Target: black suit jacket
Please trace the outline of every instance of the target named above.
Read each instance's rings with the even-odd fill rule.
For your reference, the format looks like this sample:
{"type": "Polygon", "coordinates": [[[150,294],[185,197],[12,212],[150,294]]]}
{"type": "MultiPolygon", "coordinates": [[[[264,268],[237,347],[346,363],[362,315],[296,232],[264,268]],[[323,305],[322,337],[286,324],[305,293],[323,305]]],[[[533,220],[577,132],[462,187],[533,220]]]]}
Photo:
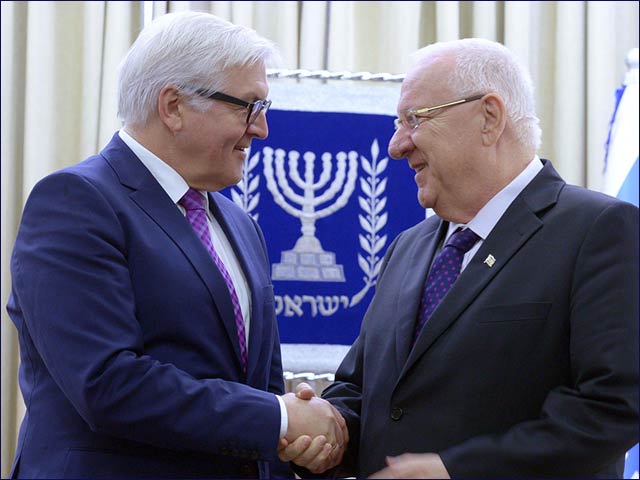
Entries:
{"type": "Polygon", "coordinates": [[[412,351],[409,347],[428,268],[447,224],[434,216],[399,235],[386,253],[373,300],[363,321],[359,336],[337,372],[336,382],[322,394],[341,410],[347,421],[351,438],[340,475],[366,476],[385,467],[385,456],[411,452],[438,452],[452,477],[577,476],[621,476],[622,456],[638,439],[638,209],[630,204],[565,183],[547,161],[543,169],[509,207],[424,327],[412,351]],[[489,254],[496,258],[492,267],[483,262],[489,254]]]}

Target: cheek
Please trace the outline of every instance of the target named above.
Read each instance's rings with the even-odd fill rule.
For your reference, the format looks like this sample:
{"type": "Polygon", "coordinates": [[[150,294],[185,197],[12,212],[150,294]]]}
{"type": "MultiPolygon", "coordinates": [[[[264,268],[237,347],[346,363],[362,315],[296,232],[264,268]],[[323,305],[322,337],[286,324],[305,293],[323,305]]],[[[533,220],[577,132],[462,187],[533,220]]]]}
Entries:
{"type": "Polygon", "coordinates": [[[449,144],[451,143],[452,139],[446,137],[443,131],[436,125],[426,124],[418,127],[411,136],[411,139],[417,150],[421,151],[423,154],[431,156],[435,153],[440,151],[449,144]]]}
{"type": "Polygon", "coordinates": [[[232,161],[232,155],[234,152],[234,148],[238,141],[235,137],[231,138],[228,135],[224,137],[215,136],[208,141],[208,150],[210,154],[216,161],[223,162],[228,162],[232,161]]]}

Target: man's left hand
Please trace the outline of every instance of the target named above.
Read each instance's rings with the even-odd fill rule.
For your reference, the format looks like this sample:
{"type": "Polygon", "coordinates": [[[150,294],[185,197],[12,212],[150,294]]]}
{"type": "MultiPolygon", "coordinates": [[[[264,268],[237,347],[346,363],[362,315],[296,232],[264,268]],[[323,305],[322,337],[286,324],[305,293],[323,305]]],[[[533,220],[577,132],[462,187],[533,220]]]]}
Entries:
{"type": "Polygon", "coordinates": [[[445,479],[451,478],[439,455],[434,453],[418,454],[407,453],[396,457],[387,457],[387,467],[373,474],[369,478],[391,479],[416,478],[445,479]]]}

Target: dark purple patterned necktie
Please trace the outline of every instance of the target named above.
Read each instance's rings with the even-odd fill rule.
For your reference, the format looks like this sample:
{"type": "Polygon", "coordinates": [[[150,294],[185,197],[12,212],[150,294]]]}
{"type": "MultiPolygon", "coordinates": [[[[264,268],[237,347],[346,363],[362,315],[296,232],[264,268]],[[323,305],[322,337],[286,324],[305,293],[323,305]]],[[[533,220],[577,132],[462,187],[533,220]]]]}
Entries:
{"type": "Polygon", "coordinates": [[[235,321],[240,347],[243,370],[246,374],[247,356],[245,326],[237,294],[230,276],[224,264],[215,250],[211,239],[204,203],[204,199],[201,193],[195,190],[190,188],[179,202],[185,209],[187,219],[205,247],[224,278],[231,296],[235,318],[235,321]]]}
{"type": "Polygon", "coordinates": [[[415,329],[413,342],[414,344],[421,330],[437,306],[453,284],[459,275],[464,255],[476,244],[480,237],[469,229],[456,231],[450,238],[440,253],[436,256],[426,282],[420,306],[418,321],[415,329]]]}

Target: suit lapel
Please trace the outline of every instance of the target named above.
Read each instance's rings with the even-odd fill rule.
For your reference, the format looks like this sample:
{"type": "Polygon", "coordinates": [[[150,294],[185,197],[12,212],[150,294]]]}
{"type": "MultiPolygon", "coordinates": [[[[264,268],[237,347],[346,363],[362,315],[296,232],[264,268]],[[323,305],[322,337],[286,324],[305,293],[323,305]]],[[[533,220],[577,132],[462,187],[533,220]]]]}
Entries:
{"type": "Polygon", "coordinates": [[[424,232],[420,240],[412,244],[408,257],[415,268],[408,268],[400,289],[397,306],[398,318],[394,323],[395,327],[396,349],[396,363],[400,372],[406,362],[413,339],[413,333],[427,273],[440,239],[447,226],[447,222],[439,221],[424,232]]]}
{"type": "Polygon", "coordinates": [[[400,381],[421,356],[426,352],[447,328],[451,326],[470,305],[487,285],[508,263],[513,256],[543,224],[537,213],[555,203],[560,190],[564,187],[564,182],[555,171],[549,162],[543,160],[544,168],[513,202],[491,232],[471,261],[466,267],[432,315],[420,334],[403,367],[399,380],[400,381]],[[490,253],[496,260],[491,268],[484,262],[490,253]]]}
{"type": "Polygon", "coordinates": [[[240,353],[232,301],[224,278],[184,216],[148,170],[119,137],[117,132],[110,143],[101,153],[117,174],[122,184],[132,189],[130,197],[173,241],[183,253],[206,286],[218,311],[240,364],[240,353]]]}

